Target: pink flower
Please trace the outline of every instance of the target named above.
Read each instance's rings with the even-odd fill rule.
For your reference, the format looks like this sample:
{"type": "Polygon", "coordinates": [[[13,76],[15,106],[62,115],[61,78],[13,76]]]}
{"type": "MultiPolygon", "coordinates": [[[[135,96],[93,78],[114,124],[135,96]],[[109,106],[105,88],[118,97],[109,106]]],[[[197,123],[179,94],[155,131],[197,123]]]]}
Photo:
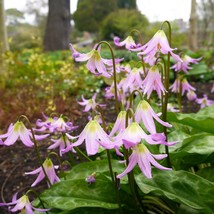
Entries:
{"type": "Polygon", "coordinates": [[[144,100],[140,101],[137,107],[135,114],[135,119],[137,123],[140,123],[142,121],[148,131],[152,134],[158,133],[156,131],[156,127],[154,121],[154,119],[162,125],[168,127],[172,127],[172,125],[168,123],[161,120],[157,114],[156,114],[147,101],[144,100]]]}
{"type": "MultiPolygon", "coordinates": [[[[59,147],[59,153],[61,157],[63,153],[62,151],[67,148],[67,147],[71,145],[71,143],[67,136],[65,135],[63,136],[62,136],[58,139],[57,140],[53,139],[50,140],[55,143],[51,145],[47,148],[50,149],[54,149],[58,147],[59,147]]],[[[76,139],[76,137],[71,137],[73,136],[69,135],[70,140],[71,138],[76,139]]],[[[76,153],[74,149],[72,149],[72,152],[76,153]]]]}
{"type": "MultiPolygon", "coordinates": [[[[102,75],[105,77],[109,78],[113,75],[107,72],[107,70],[106,66],[112,66],[113,64],[112,60],[110,59],[103,59],[100,55],[100,48],[99,50],[93,49],[93,50],[86,54],[82,54],[76,51],[72,45],[71,43],[70,45],[70,49],[72,53],[72,57],[76,60],[74,61],[81,62],[88,61],[86,67],[87,65],[88,70],[90,70],[93,74],[98,75],[102,75]]],[[[116,59],[115,62],[116,64],[122,61],[124,59],[116,59]]]]}
{"type": "Polygon", "coordinates": [[[161,98],[161,93],[165,94],[166,91],[163,84],[161,80],[161,74],[160,74],[157,66],[155,65],[156,66],[152,66],[148,72],[147,75],[143,81],[143,87],[144,95],[147,94],[147,96],[148,100],[153,90],[156,90],[157,93],[159,98],[161,98]]]}
{"type": "Polygon", "coordinates": [[[196,99],[196,103],[200,104],[200,107],[201,109],[207,106],[213,105],[214,104],[214,100],[209,100],[207,96],[207,94],[206,96],[204,93],[203,98],[198,98],[196,99]]]}
{"type": "Polygon", "coordinates": [[[213,93],[214,91],[214,82],[211,89],[211,93],[213,93]]]}
{"type": "Polygon", "coordinates": [[[63,132],[67,132],[72,131],[78,128],[78,126],[74,126],[72,122],[68,121],[66,122],[62,115],[60,117],[51,124],[51,127],[53,131],[63,132]]]}
{"type": "MultiPolygon", "coordinates": [[[[92,97],[91,99],[85,99],[83,95],[82,96],[82,100],[83,100],[82,102],[78,102],[80,105],[85,106],[84,112],[87,112],[92,109],[92,110],[96,111],[96,107],[98,104],[98,102],[97,104],[95,100],[96,98],[96,94],[97,96],[96,92],[92,97]]],[[[98,105],[102,107],[107,105],[103,104],[100,104],[98,105]]]]}
{"type": "Polygon", "coordinates": [[[47,117],[47,116],[43,114],[43,116],[45,120],[45,121],[40,120],[42,119],[37,119],[36,124],[39,128],[34,128],[34,131],[37,131],[42,132],[48,130],[52,133],[53,132],[54,132],[52,125],[58,118],[57,117],[51,118],[52,117],[47,117]]]}
{"type": "Polygon", "coordinates": [[[12,201],[13,202],[7,203],[0,203],[0,206],[8,206],[10,207],[11,205],[15,207],[8,209],[12,212],[16,212],[21,211],[21,214],[23,210],[24,211],[23,213],[29,214],[33,214],[34,212],[33,210],[40,212],[45,212],[49,210],[50,209],[42,209],[33,207],[27,195],[23,195],[21,198],[17,199],[17,194],[19,193],[17,193],[13,196],[12,201]]]}
{"type": "Polygon", "coordinates": [[[120,111],[120,112],[117,117],[116,122],[115,122],[113,127],[109,135],[111,137],[116,133],[120,133],[124,131],[126,127],[126,111],[120,111]]]}
{"type": "MultiPolygon", "coordinates": [[[[0,135],[0,139],[2,139],[6,138],[3,143],[4,145],[8,146],[13,145],[19,138],[25,146],[30,147],[34,146],[34,144],[32,140],[32,135],[31,131],[26,128],[22,121],[17,121],[14,125],[12,124],[11,123],[6,134],[4,134],[0,135]]],[[[44,134],[46,135],[35,135],[35,139],[38,140],[42,140],[49,136],[49,134],[44,134]]]]}
{"type": "Polygon", "coordinates": [[[195,91],[196,89],[188,83],[188,81],[184,78],[181,83],[182,85],[182,94],[183,96],[186,90],[187,92],[191,90],[191,91],[195,91]]]}
{"type": "Polygon", "coordinates": [[[134,41],[132,36],[128,36],[126,39],[121,42],[120,43],[120,38],[118,37],[114,37],[114,43],[115,45],[120,47],[125,46],[126,49],[134,51],[138,51],[141,50],[142,45],[140,44],[136,44],[135,41],[134,41]]]}
{"type": "MultiPolygon", "coordinates": [[[[97,120],[93,120],[89,121],[79,136],[78,140],[74,143],[69,146],[64,150],[63,149],[63,153],[67,152],[72,148],[80,145],[85,141],[87,155],[94,155],[98,152],[99,144],[100,141],[106,142],[107,144],[111,141],[110,140],[108,136],[105,132],[100,125],[97,120]]],[[[67,133],[67,137],[69,138],[69,136],[67,133]]]]}
{"type": "MultiPolygon", "coordinates": [[[[58,166],[54,166],[50,158],[46,158],[46,159],[43,164],[43,166],[48,178],[49,178],[50,183],[53,184],[60,181],[60,180],[56,174],[55,169],[58,169],[58,166]]],[[[36,186],[37,184],[45,178],[45,175],[42,169],[42,167],[40,167],[30,172],[26,172],[25,174],[27,175],[31,174],[30,175],[38,174],[39,173],[38,177],[37,178],[31,186],[32,187],[36,186]]],[[[49,187],[49,184],[48,185],[49,187]]]]}
{"type": "Polygon", "coordinates": [[[156,53],[160,52],[163,54],[168,54],[168,52],[170,53],[173,58],[177,61],[178,61],[182,62],[181,58],[177,55],[172,52],[174,50],[176,50],[170,47],[166,36],[163,30],[158,30],[151,40],[142,47],[143,51],[138,54],[141,55],[147,55],[145,56],[149,58],[144,58],[144,61],[148,63],[149,63],[149,59],[153,59],[155,57],[156,53]]]}
{"type": "Polygon", "coordinates": [[[180,61],[173,65],[171,68],[175,70],[176,72],[183,71],[186,73],[188,73],[188,70],[191,69],[192,69],[189,65],[190,63],[197,64],[198,64],[198,60],[199,62],[202,58],[203,57],[196,59],[189,57],[191,56],[185,55],[182,58],[183,61],[181,63],[180,61]]]}
{"type": "Polygon", "coordinates": [[[195,92],[191,90],[190,89],[187,93],[187,97],[189,101],[193,101],[193,100],[197,99],[197,96],[195,92]]]}
{"type": "Polygon", "coordinates": [[[177,78],[174,82],[169,88],[172,92],[176,93],[180,93],[181,82],[180,78],[177,78]]]}
{"type": "Polygon", "coordinates": [[[117,176],[118,179],[120,179],[125,176],[125,175],[131,171],[132,171],[136,164],[138,164],[139,167],[144,175],[148,178],[152,178],[152,175],[151,170],[152,172],[151,164],[157,168],[161,170],[171,170],[171,168],[168,168],[163,166],[158,163],[155,159],[159,160],[163,159],[167,157],[167,154],[161,154],[155,155],[151,153],[143,143],[139,143],[139,144],[134,147],[133,146],[133,151],[130,157],[129,158],[129,163],[127,167],[124,172],[118,175],[117,176]]]}

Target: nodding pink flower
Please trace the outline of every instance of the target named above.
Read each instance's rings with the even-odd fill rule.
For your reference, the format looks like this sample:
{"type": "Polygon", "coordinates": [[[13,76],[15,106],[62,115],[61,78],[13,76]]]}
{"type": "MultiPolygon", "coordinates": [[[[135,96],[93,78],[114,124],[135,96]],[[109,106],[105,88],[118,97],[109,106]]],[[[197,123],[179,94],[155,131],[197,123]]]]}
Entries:
{"type": "MultiPolygon", "coordinates": [[[[14,144],[19,138],[25,146],[30,147],[34,146],[34,144],[32,140],[32,135],[31,131],[26,128],[22,121],[17,121],[14,125],[12,124],[11,123],[8,129],[7,133],[0,135],[0,139],[2,139],[6,138],[3,143],[3,145],[9,146],[14,144]]],[[[49,136],[49,134],[46,134],[42,135],[34,135],[36,140],[42,140],[49,136]]]]}
{"type": "MultiPolygon", "coordinates": [[[[108,144],[110,141],[109,137],[108,136],[105,132],[100,125],[97,120],[92,120],[90,121],[89,121],[83,130],[80,134],[78,140],[74,143],[67,147],[63,152],[64,153],[68,152],[71,148],[75,147],[80,145],[85,141],[87,155],[95,155],[98,151],[99,146],[99,142],[102,141],[108,144]]],[[[67,135],[68,137],[69,139],[69,135],[67,135]]]]}
{"type": "Polygon", "coordinates": [[[114,43],[115,45],[120,47],[125,46],[126,49],[134,51],[137,51],[141,50],[142,45],[140,44],[136,44],[132,36],[128,36],[126,39],[121,42],[120,43],[120,38],[118,37],[114,37],[114,43]]]}
{"type": "MultiPolygon", "coordinates": [[[[112,66],[113,64],[112,60],[110,59],[103,59],[100,55],[100,47],[99,50],[94,49],[88,53],[87,54],[83,54],[76,51],[72,45],[71,43],[70,45],[70,49],[72,53],[72,57],[73,57],[75,61],[80,62],[88,61],[86,67],[87,65],[88,70],[90,70],[93,74],[98,75],[102,75],[105,77],[109,78],[113,75],[107,72],[107,70],[106,66],[112,66]]],[[[124,59],[115,59],[115,62],[116,64],[122,61],[124,59]]]]}
{"type": "Polygon", "coordinates": [[[129,87],[130,91],[132,91],[136,88],[138,88],[142,87],[143,82],[142,78],[143,74],[143,72],[142,68],[133,68],[124,80],[124,81],[120,83],[120,86],[124,89],[122,90],[127,91],[128,89],[129,87]]]}
{"type": "Polygon", "coordinates": [[[45,131],[47,130],[51,132],[51,133],[54,132],[52,125],[58,118],[59,117],[53,117],[55,118],[47,117],[44,113],[43,116],[45,120],[45,121],[40,120],[42,119],[37,119],[36,124],[36,126],[40,127],[38,128],[34,128],[34,131],[41,132],[45,131]]]}
{"type": "MultiPolygon", "coordinates": [[[[44,169],[51,184],[53,184],[60,181],[60,180],[56,174],[55,169],[58,169],[58,166],[54,166],[50,158],[46,158],[46,159],[43,164],[44,169]]],[[[29,175],[36,174],[40,173],[39,174],[37,178],[31,186],[32,187],[34,187],[35,186],[45,178],[45,175],[43,171],[42,167],[40,167],[30,172],[27,172],[24,174],[29,175]]],[[[49,187],[49,182],[48,185],[49,187]]]]}
{"type": "Polygon", "coordinates": [[[167,154],[152,154],[143,143],[139,143],[139,144],[133,147],[133,151],[129,158],[129,163],[125,171],[118,175],[117,176],[118,179],[120,179],[133,170],[133,169],[137,163],[139,167],[143,174],[148,178],[152,178],[152,170],[151,165],[152,165],[161,170],[171,170],[171,168],[169,168],[162,166],[154,159],[161,160],[167,157],[167,154]]]}
{"type": "MultiPolygon", "coordinates": [[[[143,51],[139,53],[141,54],[139,55],[144,55],[149,56],[148,59],[152,59],[156,54],[157,53],[161,52],[163,54],[168,54],[168,52],[170,53],[173,58],[177,61],[183,62],[182,61],[182,59],[171,51],[175,50],[170,47],[166,36],[163,30],[158,30],[151,40],[142,47],[143,51]]],[[[146,63],[145,59],[144,60],[146,63]]]]}
{"type": "Polygon", "coordinates": [[[183,96],[186,90],[187,92],[191,90],[191,91],[195,91],[196,89],[188,83],[188,81],[184,78],[181,83],[182,85],[182,94],[183,96]]]}
{"type": "Polygon", "coordinates": [[[147,75],[143,81],[143,87],[144,95],[147,94],[147,96],[148,100],[153,90],[156,90],[157,93],[159,98],[161,98],[161,93],[165,94],[166,90],[161,80],[161,74],[159,73],[158,66],[154,65],[156,66],[152,66],[148,72],[147,75]]]}
{"type": "Polygon", "coordinates": [[[214,91],[214,82],[211,89],[211,93],[213,93],[214,91]]]}
{"type": "Polygon", "coordinates": [[[107,149],[113,149],[111,148],[117,149],[121,146],[123,145],[127,148],[129,148],[136,145],[143,139],[149,143],[149,144],[154,145],[159,144],[163,144],[169,146],[175,144],[174,142],[170,143],[164,141],[162,136],[160,137],[157,136],[156,138],[152,135],[147,135],[137,122],[131,122],[125,130],[117,135],[117,136],[111,139],[115,142],[106,143],[102,141],[102,146],[107,149]]]}
{"type": "Polygon", "coordinates": [[[169,89],[173,92],[176,93],[180,93],[180,91],[183,96],[186,91],[189,92],[191,89],[191,91],[195,91],[196,89],[190,85],[186,79],[185,77],[183,80],[180,80],[180,78],[177,78],[173,84],[171,85],[169,89]]]}
{"type": "Polygon", "coordinates": [[[214,100],[209,100],[207,96],[207,94],[206,96],[204,93],[203,98],[198,98],[196,99],[196,103],[200,104],[200,107],[201,109],[207,106],[213,105],[214,104],[214,100]]]}
{"type": "MultiPolygon", "coordinates": [[[[95,93],[92,97],[91,99],[85,99],[83,95],[82,96],[82,100],[83,100],[82,102],[78,102],[80,105],[85,106],[84,112],[87,112],[91,110],[91,109],[95,111],[96,111],[96,107],[98,104],[97,102],[96,104],[96,100],[95,102],[97,94],[95,93]]],[[[102,107],[107,105],[103,104],[100,104],[98,105],[102,107]]]]}
{"type": "Polygon", "coordinates": [[[13,195],[12,202],[6,203],[0,203],[0,206],[9,206],[9,211],[14,212],[21,211],[21,213],[32,214],[34,213],[33,209],[34,210],[38,212],[45,212],[51,209],[45,209],[37,208],[33,207],[27,195],[24,195],[18,199],[17,198],[17,194],[19,193],[17,193],[13,195]],[[15,207],[11,208],[11,205],[15,207]]]}
{"type": "MultiPolygon", "coordinates": [[[[63,153],[62,151],[67,148],[67,147],[71,145],[71,144],[70,140],[68,140],[71,139],[76,139],[78,137],[74,137],[70,135],[69,134],[69,139],[68,138],[67,135],[63,135],[65,136],[62,136],[58,139],[51,139],[52,143],[53,142],[55,143],[51,145],[47,148],[50,149],[54,149],[58,147],[59,147],[59,153],[61,157],[63,153]]],[[[71,152],[76,153],[74,149],[71,150],[73,151],[71,152]]]]}
{"type": "Polygon", "coordinates": [[[58,119],[53,122],[51,126],[53,130],[54,131],[63,132],[67,132],[72,131],[78,128],[78,126],[74,126],[73,123],[68,121],[67,123],[61,115],[58,119]]]}
{"type": "Polygon", "coordinates": [[[113,127],[109,135],[111,137],[116,133],[120,133],[124,131],[126,127],[126,111],[120,111],[120,112],[117,117],[116,122],[115,122],[113,127]]]}
{"type": "Polygon", "coordinates": [[[191,90],[190,89],[187,93],[187,97],[189,101],[193,101],[198,98],[197,97],[197,96],[195,92],[191,90]]]}
{"type": "Polygon", "coordinates": [[[166,122],[162,121],[159,117],[154,111],[147,101],[143,100],[141,100],[138,105],[136,109],[135,116],[135,120],[138,124],[139,123],[142,121],[147,130],[152,134],[158,133],[156,131],[156,127],[154,121],[154,119],[159,123],[164,126],[168,127],[172,127],[172,125],[166,122]]]}
{"type": "Polygon", "coordinates": [[[189,65],[190,63],[197,64],[198,64],[198,62],[203,58],[201,57],[197,59],[192,58],[189,56],[188,55],[184,55],[182,58],[183,61],[182,62],[178,62],[171,67],[173,69],[177,72],[184,71],[186,73],[188,73],[188,70],[192,69],[189,65]]]}
{"type": "Polygon", "coordinates": [[[176,93],[180,93],[180,88],[181,90],[180,86],[181,88],[181,82],[180,78],[177,78],[174,82],[169,88],[172,92],[176,93]]]}

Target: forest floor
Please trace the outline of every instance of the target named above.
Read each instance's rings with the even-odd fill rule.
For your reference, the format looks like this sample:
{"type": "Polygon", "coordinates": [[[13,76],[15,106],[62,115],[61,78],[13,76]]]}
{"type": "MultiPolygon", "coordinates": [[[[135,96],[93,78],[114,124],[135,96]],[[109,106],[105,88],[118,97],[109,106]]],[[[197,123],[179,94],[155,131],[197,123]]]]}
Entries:
{"type": "MultiPolygon", "coordinates": [[[[33,170],[38,167],[38,161],[34,149],[25,147],[21,142],[16,142],[15,144],[9,147],[5,146],[0,146],[0,201],[1,203],[4,199],[6,202],[10,202],[14,193],[19,192],[19,197],[28,190],[36,177],[32,175],[25,175],[25,173],[33,170]]],[[[87,122],[87,115],[81,112],[82,108],[81,109],[74,98],[68,101],[70,102],[57,101],[60,107],[57,112],[67,115],[68,117],[72,115],[72,121],[74,124],[79,126],[77,133],[81,131],[87,122]]],[[[17,101],[15,100],[11,103],[11,97],[3,97],[3,102],[0,101],[0,105],[8,105],[8,109],[10,106],[10,111],[4,112],[0,107],[0,116],[2,121],[6,124],[5,128],[0,127],[0,128],[4,134],[7,129],[7,126],[16,120],[13,118],[18,118],[18,115],[24,114],[21,109],[25,107],[21,105],[21,107],[16,105],[17,101]]],[[[214,93],[210,94],[211,84],[195,83],[191,84],[196,87],[198,93],[198,97],[202,97],[204,93],[208,94],[209,98],[214,100],[214,93]]],[[[105,113],[105,117],[113,121],[115,117],[111,112],[113,108],[113,103],[108,101],[105,113]]],[[[183,100],[184,112],[197,112],[200,107],[196,104],[191,104],[190,109],[187,109],[187,101],[183,100]]],[[[42,157],[45,157],[47,153],[47,148],[50,142],[39,146],[39,149],[41,152],[42,157]]],[[[48,186],[43,180],[37,187],[33,188],[39,192],[48,186]]],[[[41,114],[36,113],[31,116],[30,120],[34,122],[39,118],[43,118],[41,114]]],[[[5,207],[0,207],[0,213],[5,214],[9,213],[5,207]]],[[[75,156],[76,162],[80,161],[79,157],[75,156]]]]}

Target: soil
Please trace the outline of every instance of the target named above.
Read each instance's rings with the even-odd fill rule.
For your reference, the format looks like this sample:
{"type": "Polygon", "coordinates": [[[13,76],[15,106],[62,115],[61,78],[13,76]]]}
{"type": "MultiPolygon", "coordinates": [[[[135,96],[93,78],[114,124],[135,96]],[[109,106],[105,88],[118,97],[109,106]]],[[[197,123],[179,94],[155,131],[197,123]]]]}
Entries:
{"type": "MultiPolygon", "coordinates": [[[[18,196],[20,196],[30,189],[30,185],[32,184],[36,177],[32,175],[26,175],[23,173],[28,172],[33,170],[39,166],[37,158],[34,149],[25,147],[21,142],[16,142],[15,144],[9,147],[5,146],[0,146],[0,195],[0,201],[10,202],[14,193],[19,192],[18,196]]],[[[60,108],[55,110],[61,114],[62,113],[72,119],[74,124],[79,126],[77,133],[82,130],[84,126],[87,122],[87,114],[83,114],[79,106],[74,98],[72,98],[68,101],[56,100],[55,101],[60,108]]],[[[10,109],[6,111],[5,108],[0,109],[0,116],[4,123],[0,123],[0,128],[4,134],[7,128],[7,127],[11,122],[15,122],[14,118],[18,118],[18,115],[25,114],[22,110],[23,106],[15,107],[16,100],[11,103],[8,99],[4,99],[4,104],[10,109]]],[[[202,97],[204,93],[209,93],[209,97],[210,99],[214,100],[214,93],[210,94],[211,84],[195,83],[191,84],[197,88],[198,97],[202,97]]],[[[199,110],[199,106],[196,104],[191,104],[191,109],[187,108],[187,102],[185,99],[183,102],[185,112],[196,112],[199,110]]],[[[105,115],[107,119],[112,121],[115,116],[110,114],[113,104],[113,103],[108,101],[108,104],[106,108],[105,115]]],[[[47,148],[50,143],[48,140],[47,142],[39,146],[39,149],[43,158],[47,155],[47,148]]],[[[38,186],[33,189],[39,192],[48,186],[46,182],[41,182],[38,186]]],[[[41,113],[36,113],[30,116],[30,121],[35,122],[37,118],[42,118],[41,113]]],[[[0,207],[0,213],[5,214],[10,213],[6,207],[0,207]]],[[[80,161],[80,157],[75,156],[76,162],[80,161]]],[[[2,107],[3,103],[0,103],[2,107]]],[[[43,109],[39,109],[42,111],[43,109]]]]}

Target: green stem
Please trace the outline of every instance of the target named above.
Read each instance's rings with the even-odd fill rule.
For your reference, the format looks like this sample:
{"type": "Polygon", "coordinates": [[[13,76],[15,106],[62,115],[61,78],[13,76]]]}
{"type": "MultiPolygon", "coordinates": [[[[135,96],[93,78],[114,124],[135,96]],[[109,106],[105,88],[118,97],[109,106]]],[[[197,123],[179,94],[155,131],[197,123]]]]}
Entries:
{"type": "Polygon", "coordinates": [[[36,139],[35,140],[35,135],[33,129],[29,120],[25,115],[21,115],[20,118],[24,118],[27,122],[29,124],[32,135],[34,146],[39,162],[40,166],[41,166],[46,179],[49,185],[52,186],[51,182],[50,181],[44,168],[42,159],[40,155],[36,139]]]}
{"type": "MultiPolygon", "coordinates": [[[[40,197],[39,195],[35,190],[31,189],[29,190],[24,194],[28,196],[28,195],[31,191],[34,195],[35,193],[35,195],[39,200],[43,208],[46,209],[43,202],[40,197]]],[[[48,211],[45,211],[46,214],[48,214],[48,211]]]]}
{"type": "Polygon", "coordinates": [[[60,165],[60,167],[62,171],[64,179],[66,180],[66,175],[64,170],[63,167],[61,160],[58,154],[54,152],[50,152],[48,155],[48,157],[49,159],[51,155],[52,155],[56,156],[58,161],[60,165]]]}
{"type": "Polygon", "coordinates": [[[116,112],[118,115],[119,111],[119,104],[117,90],[117,84],[116,73],[116,69],[115,58],[112,47],[111,46],[108,42],[104,41],[102,41],[98,43],[96,47],[96,51],[98,49],[101,44],[106,44],[110,50],[113,64],[113,74],[114,86],[115,100],[115,104],[116,112]]]}
{"type": "MultiPolygon", "coordinates": [[[[115,180],[112,166],[110,152],[107,148],[106,153],[107,151],[107,155],[109,170],[111,176],[112,182],[113,183],[115,183],[115,180]]],[[[96,107],[97,111],[99,111],[101,115],[102,123],[104,131],[107,132],[107,128],[105,123],[104,114],[102,109],[98,104],[96,107]]]]}
{"type": "Polygon", "coordinates": [[[142,36],[139,30],[135,29],[133,29],[132,31],[131,29],[130,35],[132,35],[132,33],[136,32],[138,35],[140,45],[141,44],[143,44],[143,41],[142,36]]]}
{"type": "Polygon", "coordinates": [[[86,155],[77,147],[74,147],[74,150],[80,154],[89,161],[92,162],[92,160],[86,155]]]}
{"type": "Polygon", "coordinates": [[[130,99],[129,103],[130,101],[129,106],[130,110],[132,108],[132,104],[134,99],[133,98],[135,93],[136,93],[137,91],[140,96],[142,101],[144,99],[142,93],[138,90],[137,89],[135,90],[131,93],[129,100],[130,99]]]}

